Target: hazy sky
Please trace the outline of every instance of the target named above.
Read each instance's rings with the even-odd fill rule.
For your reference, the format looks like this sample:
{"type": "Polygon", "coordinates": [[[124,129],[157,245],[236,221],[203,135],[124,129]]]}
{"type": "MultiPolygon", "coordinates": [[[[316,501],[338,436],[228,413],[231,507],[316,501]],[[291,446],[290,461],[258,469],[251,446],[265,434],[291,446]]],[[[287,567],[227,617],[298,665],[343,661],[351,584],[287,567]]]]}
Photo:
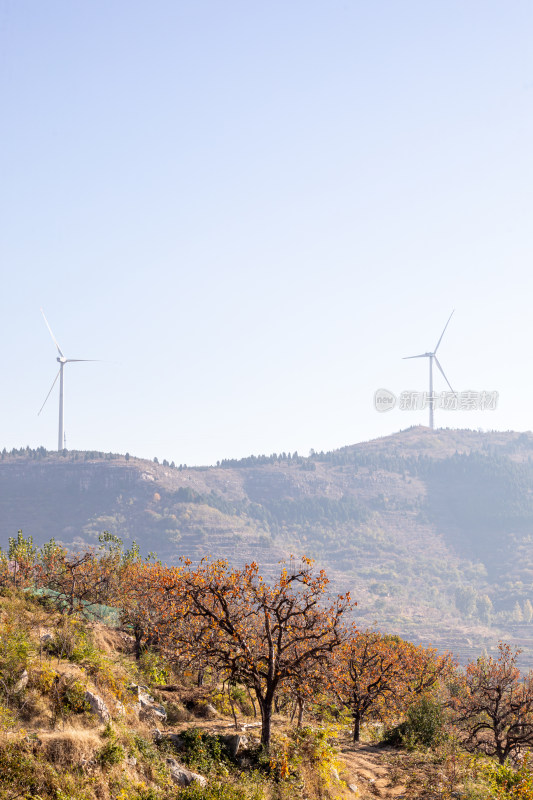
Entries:
{"type": "MultiPolygon", "coordinates": [[[[207,0],[85,0],[0,0],[0,302],[2,371],[0,447],[57,446],[58,384],[40,416],[36,416],[57,371],[55,348],[39,312],[42,307],[66,357],[103,359],[100,363],[68,364],[65,375],[65,426],[68,448],[114,451],[196,465],[253,453],[331,449],[427,422],[427,411],[374,411],[375,389],[427,391],[427,360],[402,361],[402,357],[433,349],[452,308],[456,310],[438,354],[454,390],[499,391],[497,411],[436,413],[438,426],[527,430],[533,427],[532,333],[533,328],[533,3],[482,0],[386,1],[352,0],[207,0]]],[[[435,390],[448,388],[439,375],[435,390]]]]}

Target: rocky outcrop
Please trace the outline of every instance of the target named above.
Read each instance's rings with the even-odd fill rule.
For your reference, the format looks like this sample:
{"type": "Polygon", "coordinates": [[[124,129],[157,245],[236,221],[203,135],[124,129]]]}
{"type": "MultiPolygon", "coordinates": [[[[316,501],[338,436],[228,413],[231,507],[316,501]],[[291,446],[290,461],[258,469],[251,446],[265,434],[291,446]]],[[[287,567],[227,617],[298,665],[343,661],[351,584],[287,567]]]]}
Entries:
{"type": "Polygon", "coordinates": [[[85,694],[85,699],[90,705],[91,712],[97,716],[102,724],[107,724],[111,719],[111,715],[107,706],[103,699],[97,695],[87,690],[85,694]]]}
{"type": "Polygon", "coordinates": [[[167,758],[166,762],[169,768],[172,780],[178,787],[186,787],[195,782],[204,787],[207,783],[207,779],[199,774],[192,772],[172,758],[167,758]]]}
{"type": "Polygon", "coordinates": [[[140,685],[132,684],[127,689],[137,696],[137,700],[136,709],[140,718],[146,718],[155,720],[161,722],[167,720],[167,713],[164,707],[156,702],[154,698],[149,693],[148,687],[140,685]]]}

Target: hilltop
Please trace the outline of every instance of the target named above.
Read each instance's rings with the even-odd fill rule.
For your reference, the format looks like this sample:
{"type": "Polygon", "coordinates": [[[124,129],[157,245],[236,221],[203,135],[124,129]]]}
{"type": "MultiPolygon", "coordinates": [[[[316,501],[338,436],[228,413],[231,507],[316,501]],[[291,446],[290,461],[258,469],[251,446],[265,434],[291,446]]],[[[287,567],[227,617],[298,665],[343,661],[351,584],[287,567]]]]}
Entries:
{"type": "Polygon", "coordinates": [[[163,561],[175,564],[181,555],[197,560],[207,554],[238,564],[257,559],[268,574],[281,558],[305,553],[325,566],[337,589],[350,589],[357,601],[360,625],[373,624],[411,639],[453,650],[462,660],[495,646],[500,637],[524,647],[523,665],[533,666],[533,612],[531,588],[533,573],[533,433],[439,430],[417,427],[383,438],[308,457],[285,453],[223,461],[212,467],[184,467],[110,454],[83,452],[48,453],[43,449],[2,452],[0,463],[0,546],[20,528],[39,545],[53,537],[71,547],[93,545],[104,529],[130,542],[136,539],[144,553],[154,550],[163,561]]]}

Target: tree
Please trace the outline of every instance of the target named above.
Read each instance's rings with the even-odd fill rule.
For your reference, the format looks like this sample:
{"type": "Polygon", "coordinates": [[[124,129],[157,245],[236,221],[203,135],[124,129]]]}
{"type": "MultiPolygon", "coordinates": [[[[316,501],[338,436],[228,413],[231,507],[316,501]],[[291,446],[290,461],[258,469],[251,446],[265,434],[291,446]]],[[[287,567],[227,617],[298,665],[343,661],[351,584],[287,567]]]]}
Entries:
{"type": "Polygon", "coordinates": [[[239,570],[230,568],[226,562],[203,560],[197,569],[191,570],[188,561],[179,569],[158,569],[157,580],[160,611],[158,627],[159,643],[179,658],[194,657],[207,660],[211,667],[224,673],[228,680],[241,682],[255,694],[261,712],[262,726],[261,741],[266,750],[270,746],[272,712],[277,693],[284,684],[299,677],[305,680],[304,669],[311,661],[320,662],[342,642],[345,633],[342,623],[344,613],[353,606],[349,594],[327,598],[328,579],[323,571],[314,572],[310,559],[303,558],[300,565],[284,566],[276,583],[272,587],[262,579],[255,562],[239,570]]]}
{"type": "Polygon", "coordinates": [[[371,711],[382,719],[405,709],[423,694],[431,689],[440,677],[445,675],[451,667],[450,655],[439,656],[434,649],[414,645],[396,636],[384,635],[377,631],[369,630],[361,632],[352,627],[351,634],[334,656],[334,668],[331,673],[330,690],[340,705],[349,710],[353,720],[353,742],[359,741],[361,723],[371,711]]]}
{"type": "Polygon", "coordinates": [[[17,537],[9,537],[7,559],[4,557],[1,571],[5,580],[9,581],[16,588],[25,588],[32,584],[35,576],[35,570],[37,551],[31,536],[24,538],[22,530],[18,530],[17,537]]]}
{"type": "Polygon", "coordinates": [[[76,612],[87,613],[93,605],[108,604],[116,600],[118,593],[118,582],[122,556],[122,541],[111,534],[104,532],[100,537],[100,553],[90,550],[72,553],[56,543],[53,539],[44,545],[40,552],[38,578],[39,585],[53,592],[54,602],[69,614],[76,612]]]}
{"type": "Polygon", "coordinates": [[[479,619],[487,624],[490,624],[493,607],[492,602],[487,594],[484,594],[477,598],[476,603],[477,608],[477,612],[479,619]]]}
{"type": "Polygon", "coordinates": [[[151,643],[151,636],[157,627],[157,598],[153,596],[155,584],[162,585],[154,580],[154,565],[146,563],[141,556],[138,545],[134,542],[130,550],[124,554],[120,574],[120,589],[119,610],[121,624],[132,631],[135,641],[135,658],[139,660],[145,647],[151,643]]]}
{"type": "Polygon", "coordinates": [[[501,765],[510,755],[533,745],[533,671],[522,679],[516,663],[520,650],[512,651],[509,645],[500,642],[497,660],[485,656],[468,664],[459,693],[452,700],[456,722],[464,729],[464,747],[472,752],[476,750],[496,756],[501,765]]]}

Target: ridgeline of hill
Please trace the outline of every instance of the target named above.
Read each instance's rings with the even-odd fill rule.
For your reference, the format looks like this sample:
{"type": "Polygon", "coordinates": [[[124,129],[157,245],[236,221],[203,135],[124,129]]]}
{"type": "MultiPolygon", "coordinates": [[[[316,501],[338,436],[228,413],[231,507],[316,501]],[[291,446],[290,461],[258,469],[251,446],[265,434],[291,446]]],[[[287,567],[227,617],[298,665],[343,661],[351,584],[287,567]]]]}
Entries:
{"type": "Polygon", "coordinates": [[[257,559],[267,572],[288,555],[308,554],[324,566],[338,589],[350,588],[358,602],[359,625],[373,624],[411,639],[452,651],[462,660],[476,656],[484,646],[490,652],[501,638],[523,648],[522,666],[533,668],[533,433],[438,430],[416,427],[384,438],[302,458],[294,453],[223,461],[215,467],[177,467],[119,455],[90,452],[53,452],[26,449],[0,453],[0,547],[20,529],[40,545],[53,537],[71,547],[93,545],[104,529],[130,542],[136,539],[144,553],[154,551],[166,563],[176,563],[181,555],[196,561],[206,555],[225,558],[236,564],[257,559]]]}

